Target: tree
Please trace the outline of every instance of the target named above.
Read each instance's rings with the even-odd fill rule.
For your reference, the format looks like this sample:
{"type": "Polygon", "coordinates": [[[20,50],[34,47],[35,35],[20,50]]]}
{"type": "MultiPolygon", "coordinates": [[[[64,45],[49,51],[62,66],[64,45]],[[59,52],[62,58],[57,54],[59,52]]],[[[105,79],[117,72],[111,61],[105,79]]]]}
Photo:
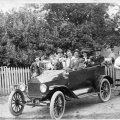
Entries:
{"type": "Polygon", "coordinates": [[[89,4],[84,3],[76,4],[69,3],[71,4],[26,4],[17,11],[14,9],[6,13],[0,12],[0,50],[1,56],[0,61],[1,65],[10,65],[19,66],[23,66],[30,65],[34,60],[35,55],[38,54],[41,56],[44,54],[48,55],[56,51],[58,47],[62,48],[65,52],[68,49],[74,50],[77,48],[81,50],[83,48],[88,47],[92,49],[96,46],[102,46],[105,44],[120,45],[119,38],[120,34],[119,25],[120,12],[118,12],[112,19],[109,15],[107,11],[112,4],[100,4],[102,3],[97,4],[93,3],[89,4]]]}

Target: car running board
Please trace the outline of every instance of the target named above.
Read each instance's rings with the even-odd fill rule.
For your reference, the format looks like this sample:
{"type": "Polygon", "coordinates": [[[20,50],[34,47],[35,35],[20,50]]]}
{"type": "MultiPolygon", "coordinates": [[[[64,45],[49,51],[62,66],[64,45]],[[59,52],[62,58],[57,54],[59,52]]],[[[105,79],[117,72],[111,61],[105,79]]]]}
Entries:
{"type": "Polygon", "coordinates": [[[98,93],[96,92],[92,92],[94,93],[89,93],[83,94],[78,96],[79,99],[82,98],[90,96],[98,96],[98,93]]]}
{"type": "Polygon", "coordinates": [[[88,93],[90,93],[94,92],[94,89],[91,87],[87,88],[85,88],[77,90],[74,90],[73,93],[77,96],[82,95],[88,93]]]}

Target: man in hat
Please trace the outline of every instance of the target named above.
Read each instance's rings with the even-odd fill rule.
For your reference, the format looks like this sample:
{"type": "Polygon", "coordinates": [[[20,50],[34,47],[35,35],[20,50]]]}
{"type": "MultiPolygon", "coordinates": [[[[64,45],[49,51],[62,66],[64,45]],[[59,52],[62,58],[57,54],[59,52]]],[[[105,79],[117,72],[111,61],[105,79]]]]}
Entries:
{"type": "Polygon", "coordinates": [[[82,58],[80,58],[80,53],[78,49],[76,49],[74,53],[74,58],[71,63],[71,69],[74,70],[79,70],[85,68],[84,59],[82,58]]]}
{"type": "Polygon", "coordinates": [[[42,74],[42,73],[44,69],[44,65],[40,60],[40,58],[37,54],[35,57],[35,62],[32,63],[30,67],[30,73],[31,77],[34,77],[39,75],[42,74]]]}
{"type": "Polygon", "coordinates": [[[96,48],[95,51],[95,56],[93,56],[90,58],[92,66],[93,65],[99,65],[104,62],[104,58],[101,54],[101,48],[96,48]]]}

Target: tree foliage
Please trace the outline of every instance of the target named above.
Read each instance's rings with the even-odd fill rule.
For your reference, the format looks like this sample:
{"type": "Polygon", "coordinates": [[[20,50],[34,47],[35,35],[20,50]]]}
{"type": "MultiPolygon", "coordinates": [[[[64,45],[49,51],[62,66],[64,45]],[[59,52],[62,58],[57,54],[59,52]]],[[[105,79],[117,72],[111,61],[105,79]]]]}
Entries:
{"type": "Polygon", "coordinates": [[[83,3],[79,4],[69,4],[25,4],[25,6],[20,8],[19,11],[14,10],[14,9],[6,13],[0,12],[0,51],[1,55],[0,60],[1,65],[27,66],[31,64],[34,60],[35,55],[38,54],[41,56],[44,54],[48,55],[56,51],[58,47],[62,48],[64,50],[70,49],[73,50],[77,48],[81,50],[83,48],[88,47],[93,49],[97,45],[102,45],[107,44],[118,45],[120,44],[119,39],[120,38],[119,31],[119,25],[120,11],[111,19],[108,13],[108,8],[113,4],[101,4],[103,3],[95,4],[96,3],[87,4],[83,3]]]}

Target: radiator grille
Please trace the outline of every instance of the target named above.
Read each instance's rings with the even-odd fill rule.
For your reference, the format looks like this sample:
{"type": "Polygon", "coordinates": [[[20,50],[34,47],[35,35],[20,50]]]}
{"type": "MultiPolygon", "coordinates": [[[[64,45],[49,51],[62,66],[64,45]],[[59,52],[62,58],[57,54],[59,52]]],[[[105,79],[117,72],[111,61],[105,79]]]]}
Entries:
{"type": "Polygon", "coordinates": [[[29,97],[34,97],[41,98],[40,85],[40,83],[28,83],[28,93],[29,97]]]}

